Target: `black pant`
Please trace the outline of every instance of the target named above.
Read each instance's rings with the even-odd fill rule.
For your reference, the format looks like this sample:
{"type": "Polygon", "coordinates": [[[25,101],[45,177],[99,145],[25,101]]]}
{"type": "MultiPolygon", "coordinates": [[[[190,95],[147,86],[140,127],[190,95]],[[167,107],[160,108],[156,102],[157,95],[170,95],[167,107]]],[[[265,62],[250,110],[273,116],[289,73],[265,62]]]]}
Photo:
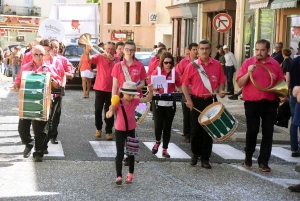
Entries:
{"type": "Polygon", "coordinates": [[[42,121],[23,119],[19,119],[18,131],[22,141],[22,143],[31,148],[33,147],[32,142],[33,141],[30,134],[30,125],[32,124],[34,134],[35,144],[35,151],[33,154],[33,158],[37,155],[43,157],[43,150],[47,149],[47,128],[46,130],[47,121],[42,121]]]}
{"type": "MultiPolygon", "coordinates": [[[[211,155],[212,149],[212,145],[213,141],[211,137],[210,136],[198,122],[198,118],[200,114],[198,111],[192,109],[191,114],[191,126],[192,124],[191,133],[191,150],[193,154],[201,157],[201,161],[209,161],[209,159],[211,155]]],[[[216,103],[217,99],[215,97],[213,98],[205,98],[207,99],[201,98],[197,98],[193,96],[191,96],[192,101],[194,105],[194,107],[201,111],[203,111],[207,106],[211,104],[215,101],[216,103]]]]}
{"type": "Polygon", "coordinates": [[[156,141],[160,141],[161,140],[162,132],[163,134],[163,148],[166,149],[168,148],[169,140],[170,142],[172,124],[176,110],[176,104],[173,104],[173,106],[167,106],[169,107],[162,106],[158,106],[156,102],[157,101],[153,101],[152,109],[154,120],[155,127],[155,131],[156,141]]]}
{"type": "MultiPolygon", "coordinates": [[[[109,109],[110,104],[111,106],[111,92],[106,92],[98,90],[95,90],[95,125],[97,129],[98,130],[102,130],[103,120],[102,122],[102,118],[103,106],[105,114],[109,109]]],[[[114,119],[113,115],[112,117],[108,119],[105,116],[104,118],[105,124],[106,122],[106,128],[105,126],[106,133],[112,134],[112,128],[114,123],[114,119]]]]}
{"type": "Polygon", "coordinates": [[[187,136],[191,135],[190,134],[191,123],[190,122],[190,109],[186,106],[185,102],[186,102],[184,95],[183,94],[182,100],[182,104],[183,120],[183,133],[187,136]]]}
{"type": "Polygon", "coordinates": [[[231,93],[229,94],[232,94],[233,96],[234,92],[233,79],[233,75],[235,71],[235,70],[234,66],[229,66],[231,67],[226,66],[226,70],[227,86],[227,91],[231,93]]]}
{"type": "MultiPolygon", "coordinates": [[[[135,129],[133,130],[127,131],[123,131],[115,130],[115,136],[117,152],[116,161],[116,165],[117,177],[120,176],[122,177],[122,163],[124,156],[124,150],[125,142],[127,138],[127,136],[134,137],[135,137],[135,129]]],[[[128,156],[129,166],[129,173],[134,173],[134,156],[128,156]]]]}
{"type": "Polygon", "coordinates": [[[274,120],[276,117],[278,105],[278,101],[271,101],[263,100],[261,101],[245,101],[244,105],[245,109],[246,121],[247,125],[246,140],[246,145],[245,149],[247,158],[251,159],[252,155],[255,150],[260,124],[260,118],[262,121],[262,138],[259,157],[258,158],[258,163],[261,164],[267,165],[270,158],[272,147],[273,136],[274,128],[274,120]]]}
{"type": "Polygon", "coordinates": [[[53,99],[51,106],[51,112],[49,122],[49,139],[54,138],[52,139],[56,139],[58,134],[58,130],[57,130],[60,120],[62,104],[62,98],[63,97],[59,96],[53,99]]]}

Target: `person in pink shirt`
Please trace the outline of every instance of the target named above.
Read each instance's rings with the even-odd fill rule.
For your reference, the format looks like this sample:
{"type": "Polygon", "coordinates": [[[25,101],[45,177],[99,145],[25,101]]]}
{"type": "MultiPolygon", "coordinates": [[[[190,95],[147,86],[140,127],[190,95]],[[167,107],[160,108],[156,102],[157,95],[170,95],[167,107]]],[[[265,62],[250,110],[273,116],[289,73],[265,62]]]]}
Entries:
{"type": "MultiPolygon", "coordinates": [[[[47,148],[47,135],[44,131],[45,126],[47,125],[47,121],[43,121],[26,119],[19,119],[18,131],[23,144],[25,144],[25,148],[23,152],[23,157],[28,159],[34,144],[35,148],[35,152],[33,153],[33,157],[35,162],[41,162],[44,152],[47,148]],[[30,129],[31,123],[33,128],[34,134],[34,141],[31,137],[30,133],[30,129]]],[[[20,70],[19,74],[18,74],[14,84],[13,89],[16,92],[18,92],[20,88],[22,73],[23,71],[44,72],[51,72],[51,84],[53,88],[59,88],[62,83],[62,79],[57,73],[56,69],[50,64],[44,62],[45,49],[40,45],[35,45],[32,49],[33,60],[30,62],[23,65],[20,70]]]]}
{"type": "MultiPolygon", "coordinates": [[[[103,107],[105,112],[108,112],[112,94],[112,87],[113,79],[111,75],[113,68],[115,64],[116,60],[113,56],[115,52],[115,43],[108,42],[105,47],[106,54],[102,55],[98,54],[91,56],[89,56],[89,62],[97,65],[97,74],[96,79],[94,84],[95,96],[95,124],[96,128],[95,137],[97,139],[101,138],[103,122],[102,117],[103,107]]],[[[105,116],[104,120],[106,124],[105,130],[106,132],[106,140],[112,140],[112,129],[114,121],[114,118],[107,119],[105,116]]],[[[87,52],[91,52],[91,47],[87,45],[87,52]]]]}
{"type": "MultiPolygon", "coordinates": [[[[197,60],[198,54],[198,44],[196,43],[191,43],[185,51],[186,53],[188,50],[188,55],[179,62],[176,67],[176,70],[181,78],[186,68],[191,62],[192,61],[197,60]]],[[[182,103],[183,121],[183,134],[181,135],[185,136],[185,142],[189,143],[190,141],[190,132],[191,128],[190,123],[190,111],[188,107],[187,107],[185,103],[186,101],[184,95],[182,97],[181,105],[182,103]]]]}
{"type": "MultiPolygon", "coordinates": [[[[171,136],[171,132],[172,124],[176,111],[176,104],[175,100],[173,101],[165,101],[161,100],[155,101],[155,99],[152,103],[152,109],[153,113],[155,130],[156,142],[152,149],[152,154],[156,154],[161,143],[161,139],[163,134],[163,145],[162,156],[170,159],[170,155],[167,150],[168,146],[171,136]]],[[[179,75],[175,70],[174,64],[174,60],[172,54],[168,52],[165,52],[161,54],[159,66],[153,71],[152,76],[158,75],[162,75],[166,76],[166,80],[174,80],[174,83],[168,83],[166,90],[162,88],[160,89],[154,89],[154,94],[161,94],[166,92],[170,94],[175,92],[175,86],[179,92],[182,92],[181,87],[181,83],[179,75]],[[175,72],[173,75],[172,71],[175,72]]],[[[147,83],[151,84],[151,79],[149,79],[147,83]]]]}
{"type": "MultiPolygon", "coordinates": [[[[107,112],[106,117],[111,118],[116,111],[115,133],[117,154],[116,159],[116,169],[117,175],[116,184],[121,186],[122,182],[122,163],[124,156],[124,149],[125,143],[127,136],[135,138],[135,129],[137,125],[135,118],[135,108],[140,104],[138,103],[143,103],[151,101],[153,93],[152,86],[148,85],[149,96],[143,98],[139,98],[135,95],[139,95],[137,88],[136,83],[131,81],[126,81],[120,89],[120,95],[121,101],[114,106],[112,104],[109,108],[109,112],[107,112]],[[124,111],[126,114],[126,118],[124,115],[124,111]]],[[[128,156],[129,164],[129,172],[125,181],[127,183],[131,183],[133,179],[134,167],[134,155],[128,156]]]]}
{"type": "Polygon", "coordinates": [[[153,57],[150,61],[148,65],[148,70],[147,74],[149,78],[151,76],[153,71],[159,66],[160,61],[160,57],[163,53],[167,51],[168,50],[164,47],[160,48],[155,56],[156,57],[153,57]]]}
{"type": "Polygon", "coordinates": [[[114,54],[114,56],[118,62],[121,61],[123,61],[124,51],[124,42],[120,41],[122,42],[117,42],[116,45],[116,54],[114,54]]]}
{"type": "Polygon", "coordinates": [[[191,63],[185,68],[182,78],[182,89],[185,96],[186,102],[187,107],[191,110],[191,148],[193,155],[190,164],[193,166],[197,165],[198,161],[198,157],[201,157],[201,167],[208,169],[211,169],[211,165],[209,164],[209,160],[212,150],[213,139],[210,136],[198,122],[199,112],[193,109],[194,107],[202,112],[207,106],[217,101],[215,94],[218,89],[220,98],[225,97],[224,86],[225,81],[226,83],[226,79],[220,62],[210,57],[211,51],[211,43],[207,40],[201,40],[198,47],[198,60],[196,61],[197,67],[191,63]],[[202,66],[201,77],[200,75],[200,70],[202,66]],[[204,82],[208,84],[204,86],[204,82]],[[211,89],[207,86],[210,85],[211,89]]]}
{"type": "MultiPolygon", "coordinates": [[[[23,65],[32,61],[32,48],[29,52],[25,53],[23,58],[22,61],[21,66],[23,66],[23,65]]],[[[35,39],[32,44],[33,47],[40,44],[40,41],[43,39],[39,37],[35,39]]]]}
{"type": "Polygon", "coordinates": [[[142,63],[136,60],[134,56],[136,49],[135,43],[132,41],[126,41],[125,44],[124,48],[125,52],[124,56],[123,61],[116,63],[112,71],[111,75],[113,78],[112,95],[114,95],[118,94],[118,91],[125,81],[132,81],[136,83],[137,83],[137,88],[140,93],[140,96],[142,96],[142,91],[140,90],[144,87],[145,83],[145,80],[147,76],[145,69],[142,63]],[[126,78],[131,80],[126,80],[125,75],[128,71],[129,76],[126,78]],[[127,71],[127,72],[124,73],[123,68],[123,66],[125,71],[127,71]]]}
{"type": "Polygon", "coordinates": [[[272,88],[279,80],[285,80],[283,72],[279,64],[276,60],[269,56],[270,48],[270,42],[264,39],[256,41],[255,48],[255,56],[252,57],[244,61],[237,75],[236,79],[237,83],[242,90],[245,110],[247,128],[246,135],[245,158],[244,165],[247,169],[252,167],[252,157],[256,147],[257,136],[261,125],[262,127],[262,138],[258,160],[259,170],[263,172],[269,172],[272,170],[268,165],[271,153],[275,120],[279,104],[277,95],[273,92],[267,92],[257,89],[251,81],[249,72],[252,72],[253,78],[259,87],[265,88],[269,86],[271,82],[271,78],[269,73],[272,73],[273,81],[272,88]],[[261,66],[265,66],[270,72],[269,72],[261,66]]]}

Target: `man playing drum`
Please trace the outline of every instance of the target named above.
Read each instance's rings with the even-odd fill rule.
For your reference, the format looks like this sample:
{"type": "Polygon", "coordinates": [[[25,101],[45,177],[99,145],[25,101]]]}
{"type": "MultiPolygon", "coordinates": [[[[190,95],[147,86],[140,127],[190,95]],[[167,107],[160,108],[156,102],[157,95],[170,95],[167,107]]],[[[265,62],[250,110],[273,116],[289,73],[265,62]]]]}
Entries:
{"type": "Polygon", "coordinates": [[[203,40],[199,42],[198,54],[199,58],[194,64],[190,63],[186,68],[183,74],[182,79],[182,89],[186,99],[187,103],[186,102],[187,107],[191,110],[191,148],[193,155],[190,164],[194,167],[198,161],[198,157],[201,157],[201,167],[208,169],[211,169],[211,165],[209,164],[209,160],[212,150],[212,145],[213,141],[209,134],[204,130],[198,122],[199,112],[193,109],[193,107],[198,110],[202,111],[209,105],[216,101],[215,91],[218,89],[220,98],[223,98],[225,95],[224,88],[224,84],[226,80],[222,67],[219,61],[216,60],[209,57],[211,50],[211,43],[207,40],[203,40]]]}
{"type": "MultiPolygon", "coordinates": [[[[35,152],[33,153],[33,157],[35,162],[42,162],[43,152],[46,148],[47,144],[47,138],[46,131],[44,131],[47,121],[34,120],[28,119],[19,119],[18,131],[23,144],[27,145],[26,146],[23,153],[24,158],[28,158],[30,156],[31,150],[33,147],[33,140],[35,147],[35,152]],[[34,135],[34,141],[31,137],[30,132],[30,128],[31,122],[33,127],[34,135]]],[[[45,54],[45,50],[42,45],[37,45],[32,48],[32,53],[33,57],[32,61],[22,66],[13,86],[13,91],[18,92],[20,88],[22,73],[23,71],[44,72],[51,72],[51,83],[52,87],[57,88],[61,86],[62,81],[56,70],[54,69],[52,65],[46,64],[43,59],[45,54]]]]}
{"type": "Polygon", "coordinates": [[[285,79],[283,72],[278,62],[269,56],[270,46],[270,42],[266,40],[262,39],[256,42],[255,47],[255,56],[245,60],[240,69],[236,78],[239,87],[243,88],[242,92],[243,96],[245,111],[247,128],[246,135],[246,145],[245,149],[246,155],[244,165],[247,169],[252,167],[252,156],[255,150],[260,124],[260,118],[262,121],[262,139],[260,149],[260,153],[258,158],[259,170],[263,172],[270,172],[271,170],[268,164],[270,158],[272,146],[274,128],[274,124],[277,112],[278,105],[277,96],[274,92],[268,92],[262,91],[255,87],[249,78],[252,71],[253,81],[254,79],[258,86],[265,87],[270,84],[272,88],[278,81],[285,79]],[[271,79],[273,79],[273,85],[271,80],[271,79]]]}

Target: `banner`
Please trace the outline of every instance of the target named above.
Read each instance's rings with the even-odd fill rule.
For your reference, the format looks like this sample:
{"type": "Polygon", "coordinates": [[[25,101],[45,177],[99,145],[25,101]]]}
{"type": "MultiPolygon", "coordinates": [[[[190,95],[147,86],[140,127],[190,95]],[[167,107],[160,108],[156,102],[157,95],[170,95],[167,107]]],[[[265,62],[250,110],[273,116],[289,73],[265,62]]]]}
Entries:
{"type": "Polygon", "coordinates": [[[42,22],[39,28],[38,35],[42,36],[43,38],[51,40],[51,39],[55,39],[59,41],[59,42],[63,41],[63,40],[65,36],[65,29],[63,25],[60,21],[53,19],[49,19],[42,22]]]}

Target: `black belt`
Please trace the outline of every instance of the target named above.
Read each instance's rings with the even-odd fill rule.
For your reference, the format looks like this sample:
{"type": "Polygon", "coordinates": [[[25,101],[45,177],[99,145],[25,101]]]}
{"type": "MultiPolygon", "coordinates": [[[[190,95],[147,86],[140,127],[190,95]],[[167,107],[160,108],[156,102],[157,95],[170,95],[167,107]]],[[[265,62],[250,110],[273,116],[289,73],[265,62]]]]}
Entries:
{"type": "Polygon", "coordinates": [[[226,66],[226,68],[230,68],[235,66],[226,66]]]}
{"type": "Polygon", "coordinates": [[[203,100],[211,100],[215,98],[215,96],[203,97],[199,97],[191,94],[191,97],[196,99],[203,100]]]}

